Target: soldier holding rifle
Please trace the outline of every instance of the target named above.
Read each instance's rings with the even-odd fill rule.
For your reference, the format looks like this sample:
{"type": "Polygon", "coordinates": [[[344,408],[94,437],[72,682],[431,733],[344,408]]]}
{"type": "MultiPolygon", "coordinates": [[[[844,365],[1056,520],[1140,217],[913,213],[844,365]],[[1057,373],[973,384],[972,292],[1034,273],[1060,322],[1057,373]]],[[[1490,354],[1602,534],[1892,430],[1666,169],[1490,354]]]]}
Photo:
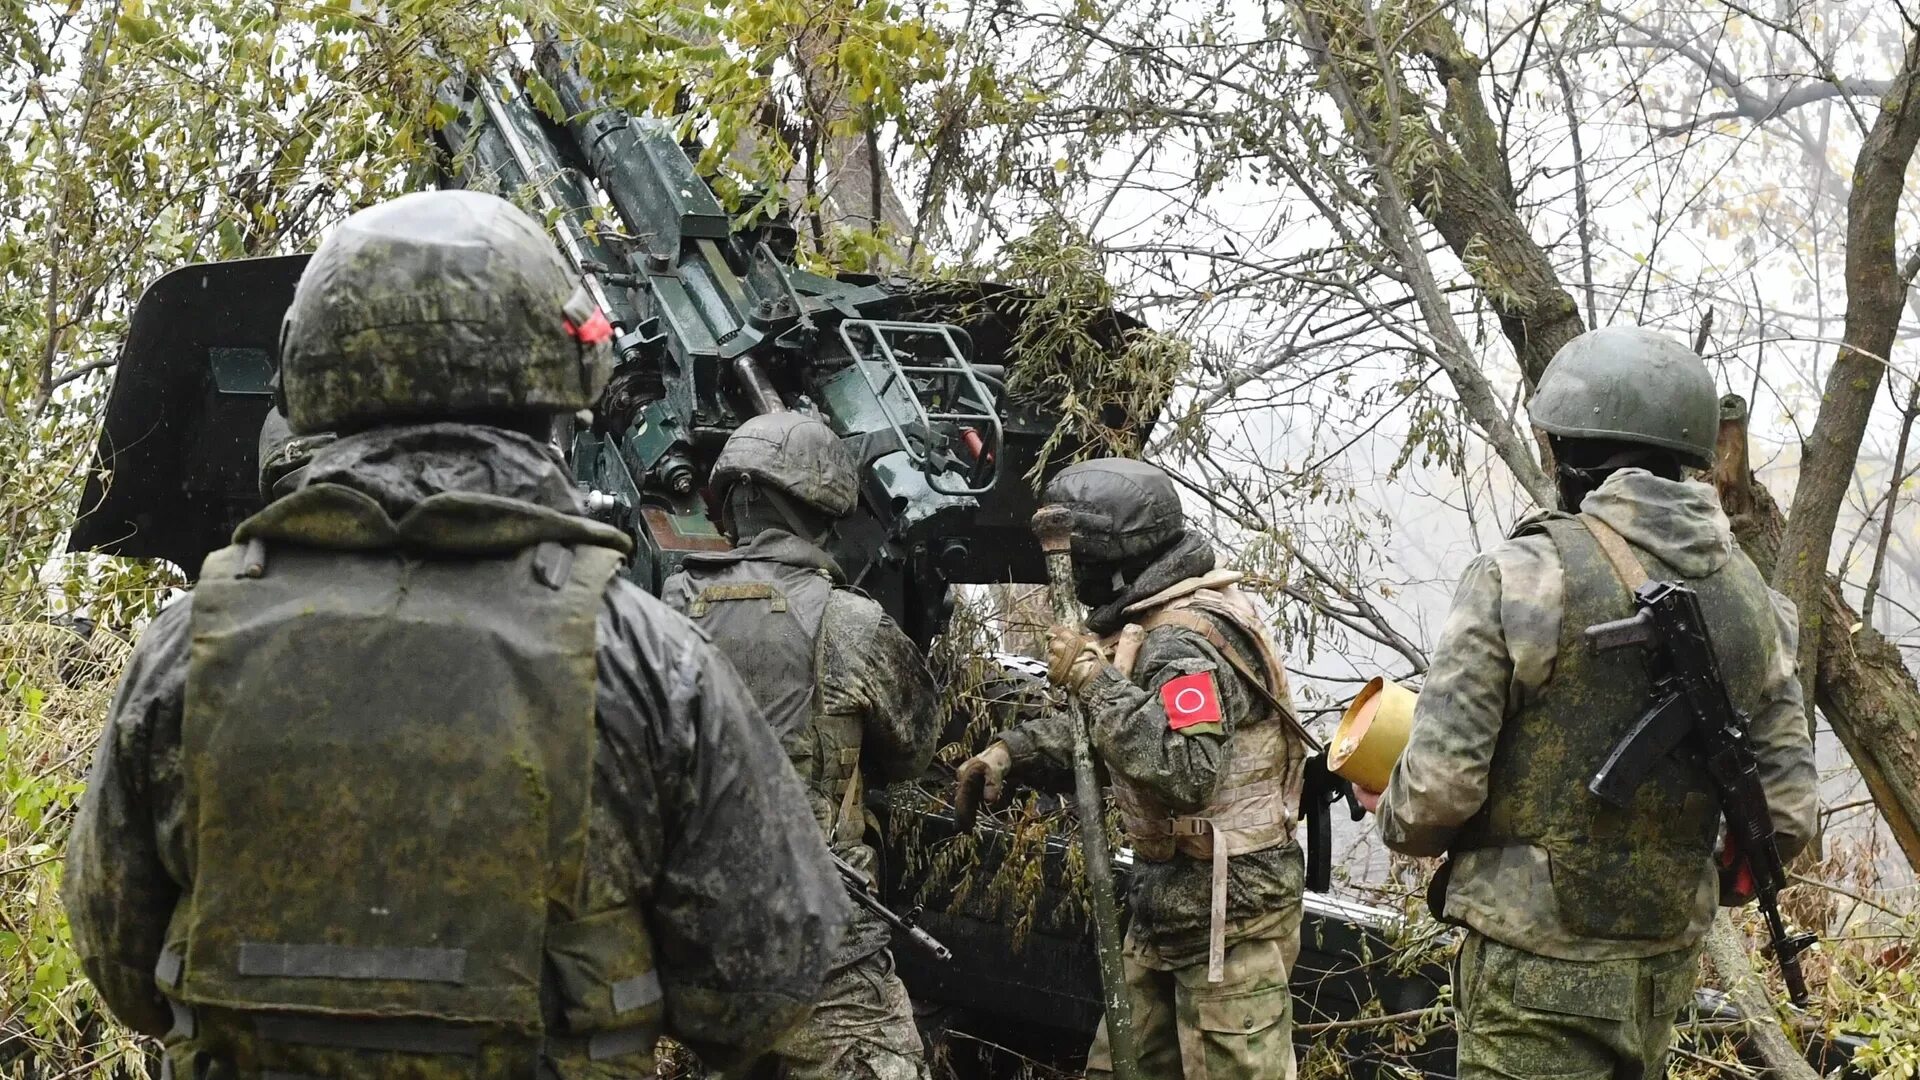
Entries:
{"type": "Polygon", "coordinates": [[[1562,348],[1540,381],[1529,415],[1552,443],[1562,506],[1524,520],[1507,542],[1474,560],[1460,585],[1427,674],[1407,746],[1377,807],[1386,845],[1411,856],[1449,855],[1429,899],[1437,915],[1468,928],[1455,978],[1461,1080],[1513,1077],[1641,1078],[1662,1076],[1677,1013],[1692,997],[1701,942],[1717,905],[1746,903],[1754,874],[1802,850],[1815,829],[1816,777],[1795,665],[1796,615],[1735,544],[1712,487],[1686,479],[1686,469],[1712,463],[1719,406],[1712,378],[1695,352],[1657,333],[1626,327],[1591,331],[1562,348]],[[1587,628],[1631,617],[1647,583],[1667,585],[1643,592],[1639,604],[1682,587],[1698,602],[1693,672],[1717,669],[1720,716],[1749,718],[1719,727],[1743,744],[1751,797],[1729,796],[1728,773],[1692,734],[1693,714],[1676,706],[1666,747],[1627,785],[1609,771],[1643,737],[1685,642],[1647,640],[1649,657],[1588,637],[1587,628]],[[1733,818],[1758,805],[1772,820],[1733,825],[1740,844],[1722,841],[1722,805],[1733,818]]]}
{"type": "MultiPolygon", "coordinates": [[[[869,777],[883,785],[917,776],[927,767],[939,737],[938,705],[933,678],[913,644],[874,600],[846,586],[839,564],[822,548],[837,521],[855,511],[860,476],[852,453],[826,423],[800,413],[784,411],[754,416],[733,433],[714,464],[712,481],[721,505],[720,528],[736,546],[730,551],[693,554],[663,588],[665,602],[692,618],[740,673],[806,787],[814,822],[849,872],[867,875],[877,859],[865,842],[864,792],[869,777]]],[[[834,958],[833,970],[810,1019],[781,1042],[775,1053],[790,1080],[915,1080],[929,1075],[909,998],[887,946],[893,929],[880,909],[863,904],[834,958]]]]}

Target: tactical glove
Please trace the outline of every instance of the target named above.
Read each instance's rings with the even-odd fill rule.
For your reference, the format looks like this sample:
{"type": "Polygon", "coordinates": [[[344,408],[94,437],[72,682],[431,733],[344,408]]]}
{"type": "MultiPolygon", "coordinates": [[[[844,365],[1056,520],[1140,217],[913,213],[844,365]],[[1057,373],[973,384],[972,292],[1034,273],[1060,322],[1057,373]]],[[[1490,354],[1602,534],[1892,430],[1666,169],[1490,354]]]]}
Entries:
{"type": "Polygon", "coordinates": [[[1049,629],[1048,655],[1050,680],[1055,684],[1076,693],[1082,692],[1085,686],[1108,662],[1095,637],[1080,628],[1055,625],[1049,629]]]}
{"type": "Polygon", "coordinates": [[[954,801],[957,829],[962,832],[970,832],[974,826],[979,806],[983,803],[990,805],[999,802],[1004,793],[1004,782],[1012,764],[1011,753],[1004,743],[996,741],[984,751],[964,761],[957,771],[954,801]]]}

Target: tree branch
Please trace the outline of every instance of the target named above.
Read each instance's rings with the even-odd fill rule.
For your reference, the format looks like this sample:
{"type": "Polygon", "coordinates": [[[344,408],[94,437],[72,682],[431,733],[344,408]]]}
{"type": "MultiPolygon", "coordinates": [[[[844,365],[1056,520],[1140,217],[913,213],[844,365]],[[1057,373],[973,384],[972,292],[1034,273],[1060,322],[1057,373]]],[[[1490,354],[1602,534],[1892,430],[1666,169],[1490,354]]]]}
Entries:
{"type": "Polygon", "coordinates": [[[1920,32],[1910,36],[1903,63],[1857,156],[1848,207],[1848,236],[1845,273],[1847,296],[1845,342],[1826,382],[1821,408],[1806,446],[1799,480],[1772,576],[1774,586],[1799,605],[1802,622],[1801,669],[1817,671],[1824,605],[1819,602],[1838,511],[1856,465],[1865,431],[1885,370],[1878,358],[1890,355],[1908,287],[1895,256],[1895,227],[1907,170],[1920,136],[1920,32]]]}

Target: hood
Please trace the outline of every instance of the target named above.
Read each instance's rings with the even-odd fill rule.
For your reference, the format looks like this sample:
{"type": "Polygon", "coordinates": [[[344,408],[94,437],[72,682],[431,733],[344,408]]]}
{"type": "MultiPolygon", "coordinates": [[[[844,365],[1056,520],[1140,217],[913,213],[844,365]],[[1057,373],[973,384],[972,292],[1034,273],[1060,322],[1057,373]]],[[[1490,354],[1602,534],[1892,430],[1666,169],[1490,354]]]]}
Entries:
{"type": "Polygon", "coordinates": [[[585,511],[561,456],[545,443],[514,431],[479,425],[441,422],[376,428],[342,438],[315,452],[305,479],[306,484],[331,483],[348,487],[374,498],[395,521],[426,497],[450,491],[505,497],[576,515],[585,511]]]}
{"type": "Polygon", "coordinates": [[[1691,578],[1703,577],[1716,571],[1730,560],[1734,547],[1730,524],[1711,485],[1690,481],[1669,481],[1641,469],[1629,468],[1616,471],[1582,501],[1581,511],[1600,519],[1636,547],[1653,553],[1681,574],[1691,578]]]}
{"type": "Polygon", "coordinates": [[[1205,538],[1195,533],[1188,533],[1149,565],[1118,598],[1091,611],[1087,619],[1087,626],[1095,634],[1104,635],[1116,632],[1128,622],[1128,608],[1187,579],[1205,574],[1215,568],[1215,553],[1205,538]]]}
{"type": "Polygon", "coordinates": [[[750,561],[767,561],[807,569],[819,569],[827,572],[837,586],[844,583],[844,575],[836,560],[820,547],[783,530],[769,528],[757,533],[749,543],[724,552],[693,552],[684,556],[684,563],[695,566],[718,566],[750,561]]]}

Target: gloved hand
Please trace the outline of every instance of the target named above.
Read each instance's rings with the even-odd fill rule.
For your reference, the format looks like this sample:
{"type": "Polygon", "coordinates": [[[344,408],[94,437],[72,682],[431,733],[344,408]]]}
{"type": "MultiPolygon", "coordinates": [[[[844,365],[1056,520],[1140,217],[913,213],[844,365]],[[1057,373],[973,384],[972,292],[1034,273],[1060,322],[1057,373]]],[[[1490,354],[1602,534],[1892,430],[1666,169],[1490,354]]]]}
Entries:
{"type": "Polygon", "coordinates": [[[1077,694],[1108,662],[1095,637],[1083,629],[1056,624],[1050,628],[1048,645],[1049,677],[1052,682],[1077,694]]]}
{"type": "Polygon", "coordinates": [[[963,762],[957,771],[954,801],[957,828],[962,832],[970,832],[974,826],[979,805],[991,805],[1000,801],[1004,793],[1005,780],[1012,764],[1011,752],[1003,742],[996,741],[985,750],[963,762]]]}

